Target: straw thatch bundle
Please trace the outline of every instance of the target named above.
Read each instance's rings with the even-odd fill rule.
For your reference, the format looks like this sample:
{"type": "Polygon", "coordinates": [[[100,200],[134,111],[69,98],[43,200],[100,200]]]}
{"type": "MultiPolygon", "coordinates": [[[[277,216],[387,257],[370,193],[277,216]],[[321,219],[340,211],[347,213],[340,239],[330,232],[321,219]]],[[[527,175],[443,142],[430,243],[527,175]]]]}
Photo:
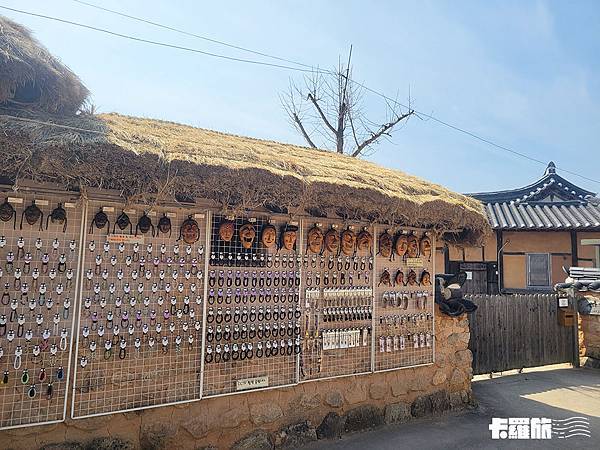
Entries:
{"type": "Polygon", "coordinates": [[[20,105],[35,110],[63,114],[73,114],[77,111],[90,93],[74,73],[53,56],[36,40],[26,28],[0,15],[0,104],[20,105]]]}
{"type": "Polygon", "coordinates": [[[96,116],[84,115],[65,120],[37,114],[26,114],[29,119],[55,122],[66,126],[94,131],[89,132],[16,120],[7,116],[18,113],[0,109],[0,125],[5,132],[0,137],[4,165],[0,165],[0,175],[13,181],[24,178],[58,183],[73,188],[91,187],[117,189],[128,199],[149,203],[178,197],[210,199],[225,209],[238,211],[263,207],[280,212],[336,216],[352,219],[435,228],[439,230],[464,230],[460,238],[466,242],[476,242],[490,229],[479,202],[418,178],[362,160],[329,152],[280,143],[236,136],[174,123],[112,114],[96,116]]]}

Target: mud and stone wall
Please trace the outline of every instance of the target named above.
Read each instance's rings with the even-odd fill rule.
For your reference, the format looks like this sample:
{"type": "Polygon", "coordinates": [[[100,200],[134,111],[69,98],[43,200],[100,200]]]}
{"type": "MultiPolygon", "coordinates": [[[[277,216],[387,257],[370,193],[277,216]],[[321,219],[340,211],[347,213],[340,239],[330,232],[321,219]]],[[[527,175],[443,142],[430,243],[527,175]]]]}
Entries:
{"type": "MultiPolygon", "coordinates": [[[[593,367],[600,367],[600,315],[585,315],[579,314],[579,345],[580,357],[583,357],[582,364],[593,367]]],[[[585,298],[589,297],[591,300],[600,301],[600,294],[594,294],[590,292],[586,294],[585,298]]]]}
{"type": "Polygon", "coordinates": [[[290,387],[204,399],[193,403],[83,419],[52,425],[0,431],[0,449],[118,449],[131,448],[154,449],[196,449],[208,447],[223,448],[294,448],[310,440],[340,437],[341,433],[356,431],[464,407],[471,403],[472,353],[468,350],[469,330],[468,317],[454,318],[444,316],[436,310],[435,329],[435,363],[427,366],[349,377],[303,383],[290,387]]]}

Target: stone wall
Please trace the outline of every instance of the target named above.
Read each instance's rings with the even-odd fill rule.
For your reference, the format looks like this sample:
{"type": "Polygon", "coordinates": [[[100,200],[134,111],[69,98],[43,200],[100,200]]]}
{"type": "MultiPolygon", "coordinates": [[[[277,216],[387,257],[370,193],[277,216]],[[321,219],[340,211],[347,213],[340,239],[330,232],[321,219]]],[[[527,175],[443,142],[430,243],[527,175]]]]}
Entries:
{"type": "MultiPolygon", "coordinates": [[[[600,316],[596,315],[583,315],[579,314],[579,344],[580,356],[586,359],[581,362],[585,365],[596,367],[600,367],[600,316]]],[[[600,299],[600,294],[594,294],[590,292],[584,296],[597,301],[600,299]]]]}
{"type": "Polygon", "coordinates": [[[206,399],[194,403],[78,420],[68,420],[61,424],[0,431],[0,448],[27,449],[79,449],[90,448],[194,449],[213,446],[219,448],[270,448],[274,446],[292,448],[309,440],[335,437],[344,432],[349,432],[463,407],[471,402],[472,353],[468,349],[469,333],[468,318],[448,318],[436,311],[435,328],[435,363],[428,366],[350,377],[304,383],[291,387],[206,399]]]}

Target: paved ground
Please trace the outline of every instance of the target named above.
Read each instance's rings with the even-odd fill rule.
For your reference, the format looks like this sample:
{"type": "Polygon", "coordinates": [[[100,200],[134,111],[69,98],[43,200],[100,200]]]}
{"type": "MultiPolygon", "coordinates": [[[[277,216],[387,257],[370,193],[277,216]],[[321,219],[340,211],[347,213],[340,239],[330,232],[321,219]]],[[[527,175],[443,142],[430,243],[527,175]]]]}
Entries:
{"type": "Polygon", "coordinates": [[[600,370],[586,369],[559,368],[550,370],[541,370],[518,374],[506,375],[492,379],[485,379],[473,382],[473,392],[480,405],[476,410],[444,416],[436,419],[384,427],[370,432],[348,435],[337,441],[318,441],[306,449],[357,449],[361,450],[410,448],[415,449],[454,449],[521,448],[600,449],[600,370]],[[586,416],[590,421],[591,437],[577,437],[539,441],[500,441],[492,440],[488,427],[492,417],[545,417],[553,419],[563,419],[575,416],[586,416]]]}

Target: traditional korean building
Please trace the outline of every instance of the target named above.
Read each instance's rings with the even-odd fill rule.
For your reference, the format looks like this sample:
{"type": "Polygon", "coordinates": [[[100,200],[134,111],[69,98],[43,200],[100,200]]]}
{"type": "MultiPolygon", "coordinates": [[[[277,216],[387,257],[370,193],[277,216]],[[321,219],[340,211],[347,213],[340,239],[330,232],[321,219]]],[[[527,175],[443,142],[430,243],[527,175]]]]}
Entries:
{"type": "Polygon", "coordinates": [[[483,203],[494,233],[481,247],[463,247],[451,246],[444,249],[444,270],[448,272],[463,270],[467,272],[468,278],[466,289],[472,293],[480,293],[550,291],[553,285],[564,280],[563,266],[600,267],[600,200],[595,193],[578,186],[558,174],[554,163],[550,161],[542,178],[527,186],[515,189],[493,192],[468,194],[483,203]]]}

